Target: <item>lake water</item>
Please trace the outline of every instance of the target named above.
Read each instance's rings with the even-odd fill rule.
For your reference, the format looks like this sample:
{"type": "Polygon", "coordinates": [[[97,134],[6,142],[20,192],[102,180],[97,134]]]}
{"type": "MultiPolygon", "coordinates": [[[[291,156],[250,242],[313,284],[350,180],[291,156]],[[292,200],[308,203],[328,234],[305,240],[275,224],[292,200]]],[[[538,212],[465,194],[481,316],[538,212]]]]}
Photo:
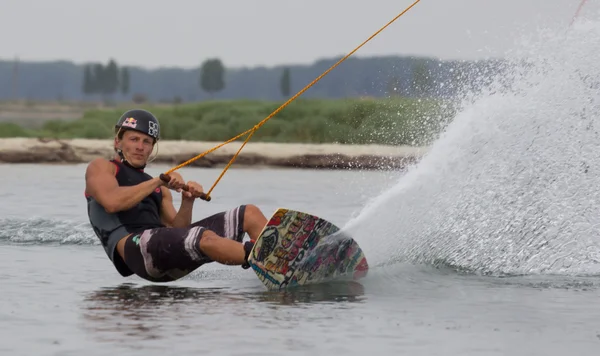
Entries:
{"type": "MultiPolygon", "coordinates": [[[[285,292],[267,292],[252,271],[214,264],[203,267],[184,280],[157,286],[134,277],[123,279],[116,273],[88,226],[83,190],[84,166],[0,165],[3,183],[0,187],[0,354],[5,355],[406,355],[596,355],[600,354],[600,158],[600,94],[598,82],[600,75],[600,22],[588,21],[560,31],[541,31],[521,42],[507,57],[509,68],[499,79],[486,72],[477,73],[486,85],[474,97],[465,92],[463,107],[445,132],[430,148],[426,157],[405,173],[256,169],[230,169],[214,191],[211,202],[198,201],[194,215],[195,219],[244,203],[254,203],[268,215],[280,206],[306,211],[335,222],[356,238],[371,264],[369,275],[359,284],[322,285],[285,292]]],[[[200,181],[208,189],[221,170],[182,168],[183,177],[200,181]]],[[[458,83],[435,83],[441,85],[461,84],[461,73],[451,73],[458,83]]],[[[171,167],[151,167],[153,175],[171,167]]]]}
{"type": "MultiPolygon", "coordinates": [[[[600,311],[595,306],[600,296],[597,279],[590,277],[517,276],[505,278],[460,274],[449,269],[409,263],[383,264],[372,269],[369,276],[359,284],[324,285],[284,292],[267,292],[251,270],[214,264],[203,267],[184,280],[157,286],[135,277],[123,279],[114,270],[87,224],[83,191],[85,166],[0,165],[5,180],[0,189],[1,205],[0,256],[2,301],[0,305],[0,353],[8,355],[162,355],[166,353],[181,355],[299,355],[360,354],[463,355],[561,355],[571,352],[581,355],[596,355],[600,347],[600,311]]],[[[195,219],[241,203],[255,203],[268,214],[277,207],[284,206],[319,214],[343,226],[358,214],[367,201],[396,183],[400,173],[291,170],[257,170],[232,168],[217,186],[211,202],[197,201],[195,219]]],[[[220,170],[183,168],[181,172],[185,178],[199,181],[208,189],[220,170]]],[[[366,247],[391,237],[375,234],[355,236],[366,247]]],[[[149,172],[156,175],[170,167],[152,167],[149,172]]],[[[393,225],[394,221],[378,220],[377,225],[393,225]]]]}

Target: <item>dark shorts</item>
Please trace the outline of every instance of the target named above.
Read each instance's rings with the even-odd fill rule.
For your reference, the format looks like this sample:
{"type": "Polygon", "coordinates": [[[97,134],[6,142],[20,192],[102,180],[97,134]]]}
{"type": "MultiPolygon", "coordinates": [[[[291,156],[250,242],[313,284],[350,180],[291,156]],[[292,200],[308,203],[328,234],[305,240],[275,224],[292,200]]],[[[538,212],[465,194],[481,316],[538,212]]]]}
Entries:
{"type": "Polygon", "coordinates": [[[192,224],[184,228],[158,228],[146,230],[141,233],[131,235],[126,241],[124,249],[125,257],[125,262],[131,271],[142,278],[155,282],[164,282],[176,280],[188,274],[202,265],[213,261],[200,250],[199,243],[204,231],[209,230],[224,238],[227,238],[242,242],[244,236],[243,227],[243,221],[245,206],[242,205],[233,209],[213,215],[192,224]]]}

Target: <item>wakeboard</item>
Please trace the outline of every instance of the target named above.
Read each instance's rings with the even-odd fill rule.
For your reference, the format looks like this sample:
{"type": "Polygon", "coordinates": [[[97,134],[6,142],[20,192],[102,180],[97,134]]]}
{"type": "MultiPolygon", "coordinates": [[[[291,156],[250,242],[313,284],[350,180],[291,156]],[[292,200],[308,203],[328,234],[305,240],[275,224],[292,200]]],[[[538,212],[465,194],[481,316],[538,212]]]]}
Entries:
{"type": "Polygon", "coordinates": [[[270,290],[279,290],[291,287],[343,279],[348,280],[355,280],[366,276],[368,269],[368,265],[365,255],[356,241],[351,237],[341,232],[335,224],[314,215],[289,209],[279,208],[270,218],[255,242],[248,259],[250,265],[264,285],[270,290]]]}

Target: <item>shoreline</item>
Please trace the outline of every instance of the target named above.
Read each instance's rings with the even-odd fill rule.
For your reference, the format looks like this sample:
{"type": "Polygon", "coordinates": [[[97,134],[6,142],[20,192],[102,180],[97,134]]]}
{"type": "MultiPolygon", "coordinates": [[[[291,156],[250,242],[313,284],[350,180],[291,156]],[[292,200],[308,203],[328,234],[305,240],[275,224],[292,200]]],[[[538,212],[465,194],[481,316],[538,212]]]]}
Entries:
{"type": "MultiPolygon", "coordinates": [[[[420,159],[428,151],[427,147],[368,145],[277,143],[250,142],[242,149],[232,166],[255,166],[324,169],[402,169],[420,159]]],[[[111,139],[67,139],[23,138],[0,138],[0,163],[39,163],[72,164],[86,163],[97,157],[111,158],[114,153],[111,139]]],[[[153,162],[171,165],[178,165],[222,143],[220,142],[181,141],[158,141],[158,152],[154,151],[155,158],[153,162]]],[[[226,165],[241,146],[242,142],[236,141],[225,145],[191,163],[189,167],[222,167],[226,165]]]]}

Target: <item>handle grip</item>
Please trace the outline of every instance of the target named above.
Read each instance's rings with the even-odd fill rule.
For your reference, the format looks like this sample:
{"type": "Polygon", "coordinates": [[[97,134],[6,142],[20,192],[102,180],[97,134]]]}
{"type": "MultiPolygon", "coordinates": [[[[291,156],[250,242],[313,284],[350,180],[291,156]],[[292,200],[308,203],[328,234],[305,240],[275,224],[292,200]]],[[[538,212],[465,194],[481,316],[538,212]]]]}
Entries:
{"type": "MultiPolygon", "coordinates": [[[[160,174],[160,179],[164,181],[166,183],[168,183],[170,180],[171,179],[169,175],[162,173],[164,174],[160,174]]],[[[204,193],[200,193],[199,198],[206,201],[210,201],[212,199],[204,193]]],[[[188,191],[189,191],[189,187],[186,185],[185,184],[182,188],[183,190],[188,191]]]]}

